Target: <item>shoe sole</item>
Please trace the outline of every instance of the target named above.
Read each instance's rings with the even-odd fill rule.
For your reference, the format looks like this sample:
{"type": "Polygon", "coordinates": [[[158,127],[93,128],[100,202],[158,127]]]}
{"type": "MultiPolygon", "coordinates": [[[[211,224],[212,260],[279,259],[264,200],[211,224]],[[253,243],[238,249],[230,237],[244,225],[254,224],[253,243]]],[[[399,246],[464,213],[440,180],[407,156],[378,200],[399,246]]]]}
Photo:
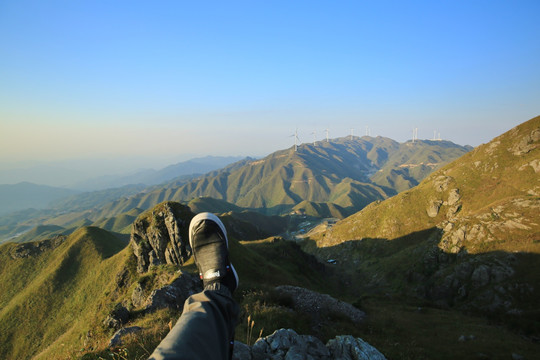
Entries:
{"type": "MultiPolygon", "coordinates": [[[[228,238],[226,230],[224,225],[219,218],[215,214],[207,212],[203,212],[198,214],[191,220],[189,228],[189,240],[190,246],[193,250],[192,239],[192,230],[195,225],[202,221],[207,220],[212,221],[218,225],[220,229],[224,234],[226,243],[227,251],[229,250],[228,243],[228,238]]],[[[229,264],[235,278],[236,282],[236,288],[238,288],[239,282],[239,278],[237,273],[232,263],[229,258],[229,264]]]]}

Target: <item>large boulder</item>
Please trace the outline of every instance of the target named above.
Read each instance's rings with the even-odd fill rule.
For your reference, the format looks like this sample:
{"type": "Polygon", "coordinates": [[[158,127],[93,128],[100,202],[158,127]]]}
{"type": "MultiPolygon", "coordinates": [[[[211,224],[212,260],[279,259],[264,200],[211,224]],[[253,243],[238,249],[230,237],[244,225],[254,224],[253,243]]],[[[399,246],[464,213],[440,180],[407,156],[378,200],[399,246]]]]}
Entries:
{"type": "Polygon", "coordinates": [[[189,224],[194,215],[188,207],[175,202],[164,202],[156,206],[152,209],[140,215],[133,224],[130,243],[137,259],[137,272],[142,273],[147,272],[151,265],[171,264],[176,265],[181,265],[188,260],[192,253],[189,243],[188,234],[188,230],[189,224]]]}
{"type": "Polygon", "coordinates": [[[291,298],[294,308],[297,310],[305,313],[322,315],[327,314],[340,314],[348,318],[355,323],[361,322],[365,317],[365,313],[359,309],[348,303],[336,299],[326,294],[322,294],[301,287],[289,286],[279,286],[274,289],[278,292],[278,294],[287,296],[291,298]]]}

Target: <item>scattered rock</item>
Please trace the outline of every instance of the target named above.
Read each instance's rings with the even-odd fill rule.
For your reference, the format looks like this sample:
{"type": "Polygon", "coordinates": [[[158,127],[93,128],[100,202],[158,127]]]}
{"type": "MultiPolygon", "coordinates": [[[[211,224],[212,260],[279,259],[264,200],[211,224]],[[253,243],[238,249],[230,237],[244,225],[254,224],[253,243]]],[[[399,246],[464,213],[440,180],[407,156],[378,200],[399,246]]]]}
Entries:
{"type": "Polygon", "coordinates": [[[475,340],[477,338],[473,335],[461,335],[458,339],[459,342],[463,342],[475,340]]]}
{"type": "Polygon", "coordinates": [[[234,341],[233,357],[231,358],[238,360],[252,360],[252,352],[251,347],[243,343],[238,341],[234,341]]]}
{"type": "Polygon", "coordinates": [[[540,129],[534,129],[529,135],[523,136],[519,142],[515,142],[514,146],[508,149],[513,155],[518,156],[525,154],[533,150],[539,146],[540,136],[540,129]]]}
{"type": "Polygon", "coordinates": [[[288,329],[281,329],[268,336],[260,339],[251,347],[241,343],[235,342],[235,348],[233,356],[233,360],[260,360],[264,359],[305,360],[341,359],[360,360],[382,360],[387,359],[378,350],[361,339],[349,335],[337,336],[329,341],[325,346],[320,340],[313,336],[307,335],[298,335],[294,330],[288,329]]]}
{"type": "Polygon", "coordinates": [[[51,250],[57,247],[65,241],[67,237],[63,235],[57,235],[50,239],[32,242],[23,243],[16,246],[10,251],[10,255],[12,259],[32,257],[36,256],[42,253],[47,250],[51,250]]]}
{"type": "Polygon", "coordinates": [[[485,150],[486,154],[489,155],[493,155],[494,152],[500,144],[501,142],[497,140],[498,141],[493,140],[488,144],[486,145],[485,150]]]}
{"type": "Polygon", "coordinates": [[[142,328],[137,326],[131,326],[133,327],[129,327],[123,328],[117,331],[110,340],[108,346],[110,348],[116,347],[122,345],[122,338],[127,335],[130,334],[138,332],[142,330],[142,328]]]}
{"type": "Polygon", "coordinates": [[[322,315],[332,313],[336,313],[345,316],[355,323],[361,322],[365,317],[365,313],[348,303],[336,299],[326,294],[321,294],[304,288],[292,286],[279,286],[275,288],[278,293],[292,297],[293,306],[295,309],[306,313],[322,315]]]}
{"type": "Polygon", "coordinates": [[[115,306],[112,312],[106,318],[103,323],[106,327],[115,329],[119,328],[123,325],[129,320],[130,314],[128,310],[122,304],[118,303],[115,306]]]}
{"type": "Polygon", "coordinates": [[[359,338],[355,338],[349,334],[345,336],[338,336],[334,339],[328,341],[327,346],[331,353],[333,359],[369,360],[385,360],[384,355],[371,345],[359,338]]]}
{"type": "Polygon", "coordinates": [[[450,190],[448,198],[447,203],[449,206],[453,206],[457,204],[461,199],[461,196],[459,192],[459,189],[455,188],[455,189],[450,190]]]}
{"type": "Polygon", "coordinates": [[[202,286],[198,277],[187,273],[181,273],[181,275],[169,285],[153,291],[145,302],[145,311],[152,311],[163,308],[170,308],[180,310],[182,311],[185,300],[190,296],[201,291],[202,291],[202,286]]]}
{"type": "Polygon", "coordinates": [[[488,284],[490,279],[490,274],[489,269],[486,265],[482,264],[477,267],[473,272],[471,277],[472,285],[475,287],[480,287],[484,286],[488,284]]]}
{"type": "Polygon", "coordinates": [[[145,300],[144,294],[144,290],[141,284],[142,283],[137,283],[132,293],[131,300],[133,306],[137,308],[143,305],[146,299],[145,300]]]}
{"type": "Polygon", "coordinates": [[[426,210],[428,216],[433,218],[437,216],[440,208],[443,203],[441,200],[431,200],[431,201],[426,210]]]}
{"type": "Polygon", "coordinates": [[[130,276],[129,271],[125,268],[122,270],[116,275],[115,280],[116,285],[118,288],[122,288],[126,286],[129,282],[129,278],[130,276]]]}
{"type": "Polygon", "coordinates": [[[440,175],[442,176],[438,176],[433,182],[433,185],[436,191],[441,192],[446,191],[448,188],[450,184],[454,179],[452,177],[446,176],[440,175]]]}
{"type": "Polygon", "coordinates": [[[536,173],[540,173],[540,160],[538,159],[531,161],[528,165],[532,167],[535,172],[536,173]]]}

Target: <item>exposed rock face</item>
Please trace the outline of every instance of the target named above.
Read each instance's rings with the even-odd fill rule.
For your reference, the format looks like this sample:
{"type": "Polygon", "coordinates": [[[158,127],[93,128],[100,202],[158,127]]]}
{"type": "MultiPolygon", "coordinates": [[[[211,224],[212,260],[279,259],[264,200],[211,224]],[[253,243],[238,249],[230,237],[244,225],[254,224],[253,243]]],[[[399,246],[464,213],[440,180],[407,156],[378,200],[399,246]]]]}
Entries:
{"type": "Polygon", "coordinates": [[[35,242],[21,243],[23,244],[18,245],[12,249],[10,255],[13,259],[31,257],[36,256],[47,250],[51,250],[57,247],[64,242],[67,237],[63,235],[58,235],[53,238],[35,242]]]}
{"type": "Polygon", "coordinates": [[[334,359],[345,359],[358,360],[362,359],[377,360],[382,360],[386,358],[375,348],[366,342],[359,338],[355,338],[349,335],[344,336],[338,336],[334,339],[328,341],[327,345],[334,359]]]}
{"type": "Polygon", "coordinates": [[[432,200],[428,206],[428,207],[426,210],[428,216],[431,217],[436,217],[438,214],[440,208],[443,203],[442,201],[438,200],[432,200]]]}
{"type": "Polygon", "coordinates": [[[508,149],[513,155],[518,156],[525,154],[535,149],[539,146],[540,138],[540,129],[534,129],[531,133],[521,138],[519,142],[515,143],[512,147],[508,149]]]}
{"type": "Polygon", "coordinates": [[[516,261],[512,254],[506,255],[479,255],[472,257],[460,259],[459,255],[449,262],[445,263],[439,262],[430,276],[430,283],[425,290],[427,298],[442,306],[455,306],[459,308],[470,309],[485,312],[503,311],[507,312],[511,311],[517,297],[527,296],[533,291],[523,284],[509,282],[515,272],[511,264],[516,261]]]}
{"type": "Polygon", "coordinates": [[[292,286],[279,286],[275,289],[280,293],[289,296],[292,298],[294,308],[303,312],[314,314],[337,313],[345,316],[349,318],[354,322],[361,322],[365,317],[365,313],[348,303],[336,299],[326,294],[321,294],[304,288],[292,286]]]}
{"type": "Polygon", "coordinates": [[[379,351],[361,339],[350,336],[338,336],[334,339],[329,340],[326,346],[317,338],[309,335],[298,335],[294,330],[288,329],[281,329],[266,337],[258,339],[256,343],[251,347],[235,340],[233,360],[264,360],[269,359],[276,360],[280,359],[289,360],[311,360],[334,359],[367,360],[380,360],[387,359],[379,351]]]}
{"type": "Polygon", "coordinates": [[[130,243],[137,258],[137,270],[140,274],[146,272],[151,265],[169,264],[180,265],[184,263],[192,254],[188,238],[188,231],[189,223],[193,215],[189,208],[178,203],[170,202],[166,202],[158,205],[151,210],[139,216],[133,224],[130,243]]]}

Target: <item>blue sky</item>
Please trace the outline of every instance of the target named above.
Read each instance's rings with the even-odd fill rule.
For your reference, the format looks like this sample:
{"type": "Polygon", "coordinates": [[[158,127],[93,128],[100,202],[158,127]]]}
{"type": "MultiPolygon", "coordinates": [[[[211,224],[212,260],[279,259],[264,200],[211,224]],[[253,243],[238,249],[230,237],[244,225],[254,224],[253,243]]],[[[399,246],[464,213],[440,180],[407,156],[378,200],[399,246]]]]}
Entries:
{"type": "Polygon", "coordinates": [[[540,113],[540,1],[196,1],[43,1],[5,0],[0,3],[0,162],[39,160],[136,157],[172,161],[198,155],[263,155],[293,145],[290,136],[298,126],[301,141],[312,141],[314,131],[321,140],[327,127],[331,137],[365,133],[367,125],[371,134],[406,141],[417,126],[419,138],[432,138],[435,130],[444,138],[461,144],[479,145],[540,113]]]}

